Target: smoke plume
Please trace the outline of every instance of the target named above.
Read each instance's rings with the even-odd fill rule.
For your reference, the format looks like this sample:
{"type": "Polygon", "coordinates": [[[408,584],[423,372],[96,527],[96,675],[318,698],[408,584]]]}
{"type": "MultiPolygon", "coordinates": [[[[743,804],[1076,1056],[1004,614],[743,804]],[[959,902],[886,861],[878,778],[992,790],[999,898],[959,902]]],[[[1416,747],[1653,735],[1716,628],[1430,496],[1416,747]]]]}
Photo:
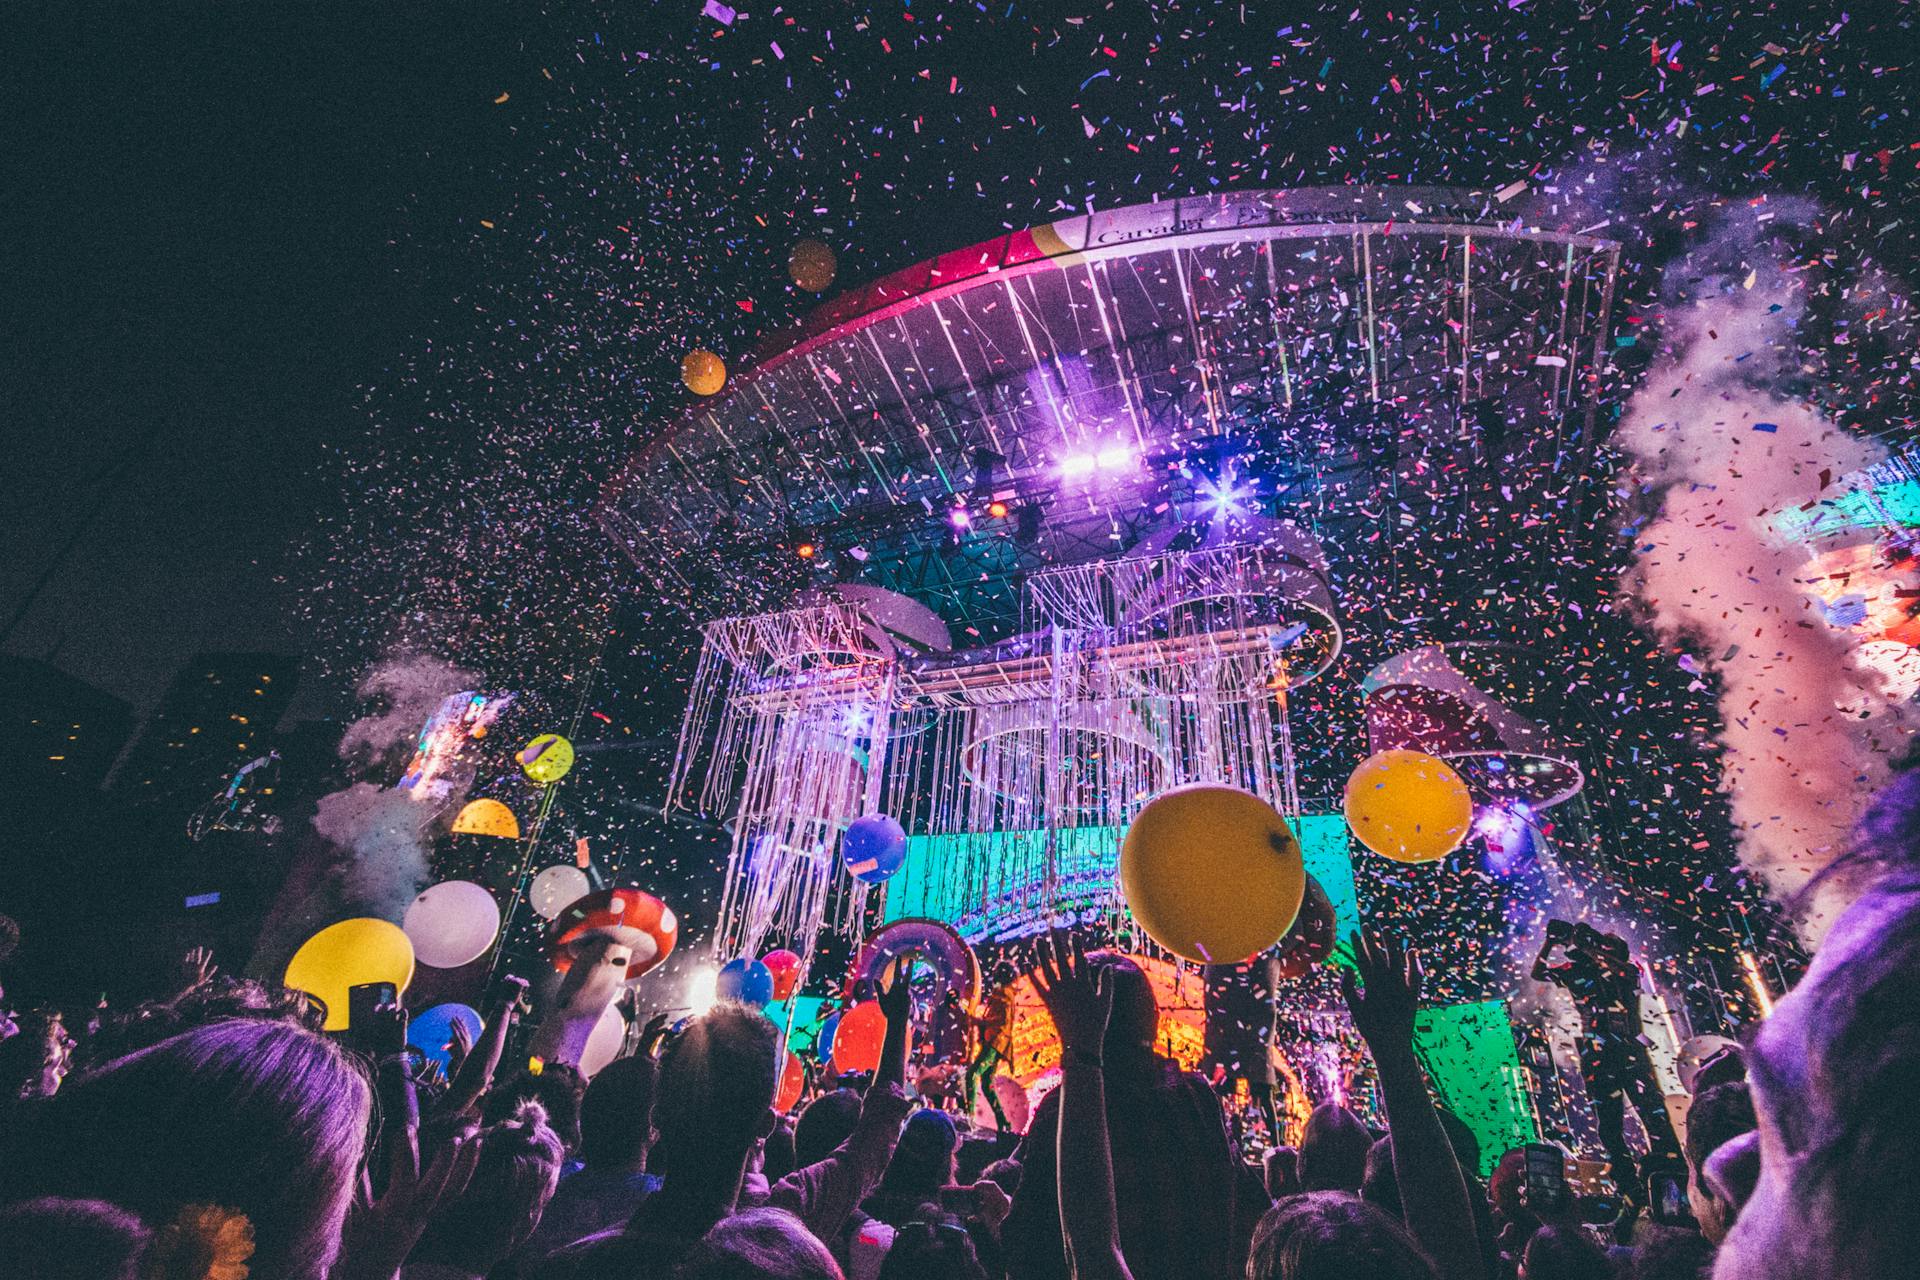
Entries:
{"type": "MultiPolygon", "coordinates": [[[[1625,582],[1659,636],[1694,655],[1682,665],[1718,676],[1722,781],[1738,836],[1742,863],[1782,899],[1792,899],[1845,845],[1866,801],[1882,781],[1915,716],[1908,708],[1879,693],[1877,679],[1855,667],[1853,642],[1829,624],[1809,586],[1808,552],[1773,531],[1770,519],[1834,494],[1833,481],[1883,458],[1879,446],[1848,431],[1790,392],[1806,373],[1798,330],[1807,305],[1804,277],[1765,259],[1753,224],[1728,223],[1709,249],[1717,268],[1670,287],[1663,351],[1627,407],[1614,441],[1630,455],[1630,472],[1659,503],[1635,539],[1635,562],[1625,582]]],[[[1824,885],[1796,922],[1805,941],[1814,946],[1849,897],[1845,885],[1824,885]]]]}

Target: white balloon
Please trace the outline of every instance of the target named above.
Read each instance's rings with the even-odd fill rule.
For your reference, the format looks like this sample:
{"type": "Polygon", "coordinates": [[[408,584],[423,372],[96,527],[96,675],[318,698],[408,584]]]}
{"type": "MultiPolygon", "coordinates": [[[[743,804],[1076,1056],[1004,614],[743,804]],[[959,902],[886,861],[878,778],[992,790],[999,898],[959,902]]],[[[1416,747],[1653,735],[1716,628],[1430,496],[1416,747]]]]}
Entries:
{"type": "Polygon", "coordinates": [[[535,912],[544,919],[554,920],[570,905],[590,891],[590,882],[586,872],[574,865],[560,864],[543,869],[532,881],[529,893],[530,902],[535,912]]]}
{"type": "Polygon", "coordinates": [[[583,1050],[578,1066],[581,1075],[588,1080],[617,1058],[625,1041],[627,1024],[617,1005],[608,1006],[593,1029],[583,1050]]]}
{"type": "Polygon", "coordinates": [[[489,890],[471,881],[452,880],[429,886],[407,907],[402,924],[420,963],[437,968],[457,968],[478,959],[492,944],[500,928],[501,918],[498,904],[489,890]]]}

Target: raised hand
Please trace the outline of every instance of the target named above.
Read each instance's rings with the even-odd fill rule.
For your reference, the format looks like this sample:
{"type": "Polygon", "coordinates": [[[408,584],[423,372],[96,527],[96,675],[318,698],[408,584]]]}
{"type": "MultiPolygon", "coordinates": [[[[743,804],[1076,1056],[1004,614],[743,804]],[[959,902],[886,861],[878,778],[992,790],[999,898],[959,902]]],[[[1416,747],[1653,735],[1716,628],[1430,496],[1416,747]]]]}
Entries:
{"type": "Polygon", "coordinates": [[[1342,971],[1341,986],[1354,1023],[1377,1058],[1384,1051],[1411,1047],[1416,1013],[1424,974],[1419,957],[1401,944],[1370,930],[1365,936],[1353,935],[1352,941],[1359,981],[1351,971],[1342,971]]]}
{"type": "Polygon", "coordinates": [[[875,996],[882,1012],[890,1023],[908,1018],[911,1014],[912,995],[910,978],[913,968],[919,957],[919,952],[908,952],[891,963],[882,974],[875,996]]]}
{"type": "Polygon", "coordinates": [[[427,1161],[409,1157],[409,1143],[390,1143],[387,1186],[380,1197],[361,1208],[350,1220],[341,1259],[333,1274],[346,1280],[390,1280],[405,1262],[438,1207],[464,1192],[482,1153],[477,1128],[454,1133],[427,1161]]]}
{"type": "Polygon", "coordinates": [[[450,1024],[448,1049],[449,1057],[449,1066],[456,1075],[473,1048],[473,1036],[464,1022],[456,1019],[450,1024]]]}
{"type": "Polygon", "coordinates": [[[196,946],[185,952],[179,964],[179,976],[183,993],[206,983],[218,972],[211,950],[203,946],[196,946]]]}
{"type": "Polygon", "coordinates": [[[1082,940],[1066,931],[1055,931],[1038,945],[1033,982],[1055,1026],[1064,1052],[1077,1050],[1098,1056],[1111,1014],[1114,994],[1110,975],[1103,967],[1088,963],[1082,940]]]}

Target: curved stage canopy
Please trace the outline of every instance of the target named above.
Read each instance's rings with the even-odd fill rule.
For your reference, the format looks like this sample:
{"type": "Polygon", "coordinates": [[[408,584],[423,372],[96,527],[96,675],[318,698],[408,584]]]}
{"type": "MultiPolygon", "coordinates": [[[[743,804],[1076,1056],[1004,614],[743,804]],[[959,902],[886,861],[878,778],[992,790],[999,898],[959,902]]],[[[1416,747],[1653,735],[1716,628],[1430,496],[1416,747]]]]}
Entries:
{"type": "Polygon", "coordinates": [[[1489,194],[1418,188],[1234,192],[1120,209],[1035,227],[914,265],[829,301],[651,440],[604,490],[601,521],[658,588],[725,613],[766,609],[820,578],[865,582],[919,598],[953,626],[956,644],[996,640],[1018,629],[1018,585],[1034,571],[1113,555],[1170,526],[1237,513],[1286,515],[1320,538],[1348,582],[1388,599],[1410,581],[1445,598],[1452,574],[1506,584],[1548,571],[1578,514],[1592,441],[1593,399],[1620,250],[1614,241],[1526,224],[1489,194]]]}

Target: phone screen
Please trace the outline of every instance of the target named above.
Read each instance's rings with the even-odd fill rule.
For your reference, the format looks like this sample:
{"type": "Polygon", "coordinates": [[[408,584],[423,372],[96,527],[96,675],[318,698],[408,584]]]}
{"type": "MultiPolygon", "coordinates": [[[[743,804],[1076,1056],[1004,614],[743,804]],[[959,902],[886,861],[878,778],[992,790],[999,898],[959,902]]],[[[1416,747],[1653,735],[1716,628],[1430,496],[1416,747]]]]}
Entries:
{"type": "Polygon", "coordinates": [[[1650,1213],[1656,1223],[1667,1226],[1688,1227],[1695,1225],[1686,1194],[1686,1185],[1683,1176],[1673,1172],[1659,1172],[1649,1176],[1650,1213]]]}
{"type": "Polygon", "coordinates": [[[1569,1191],[1566,1178],[1566,1155],[1555,1145],[1531,1142],[1525,1148],[1525,1178],[1523,1189],[1526,1202],[1535,1209],[1556,1210],[1568,1203],[1569,1191]]]}

